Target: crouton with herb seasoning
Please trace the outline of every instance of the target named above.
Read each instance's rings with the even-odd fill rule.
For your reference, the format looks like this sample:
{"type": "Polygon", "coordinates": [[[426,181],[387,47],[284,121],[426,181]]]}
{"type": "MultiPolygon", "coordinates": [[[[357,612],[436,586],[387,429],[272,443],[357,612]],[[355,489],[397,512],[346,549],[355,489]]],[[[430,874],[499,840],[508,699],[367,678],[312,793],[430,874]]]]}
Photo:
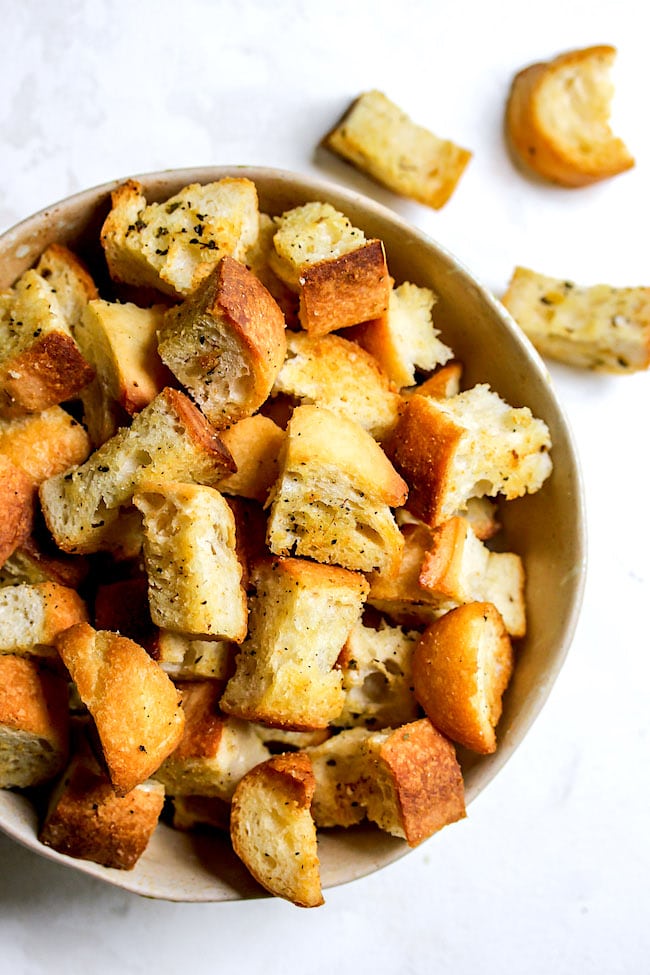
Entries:
{"type": "Polygon", "coordinates": [[[286,353],[285,322],[281,309],[260,281],[242,263],[226,256],[189,299],[168,312],[159,334],[158,349],[161,359],[193,397],[210,422],[217,427],[223,427],[254,413],[268,397],[286,353]]]}
{"type": "Polygon", "coordinates": [[[55,644],[57,636],[74,624],[87,620],[88,616],[85,603],[76,591],[52,582],[34,584],[24,583],[0,588],[0,654],[14,654],[39,657],[56,658],[55,644]]]}
{"type": "Polygon", "coordinates": [[[0,525],[0,568],[8,560],[21,545],[25,543],[31,533],[34,513],[33,496],[33,488],[30,480],[23,470],[12,463],[10,459],[0,453],[0,510],[2,514],[0,525]]]}
{"type": "Polygon", "coordinates": [[[259,217],[257,191],[254,182],[244,178],[226,178],[205,185],[193,184],[185,187],[164,202],[147,203],[140,184],[134,180],[128,180],[112,192],[112,208],[102,227],[101,240],[111,276],[114,280],[132,285],[152,287],[175,298],[184,297],[192,293],[226,254],[243,261],[249,248],[256,243],[259,231],[259,217]]]}
{"type": "Polygon", "coordinates": [[[354,421],[318,406],[307,405],[296,407],[289,423],[280,463],[280,476],[270,495],[271,507],[266,540],[272,552],[281,555],[295,554],[354,570],[366,571],[393,566],[400,556],[402,539],[391,509],[403,505],[407,495],[407,485],[397,473],[380,447],[367,431],[354,421]]]}
{"type": "Polygon", "coordinates": [[[237,656],[235,672],[227,684],[220,705],[224,712],[253,721],[296,731],[324,728],[339,715],[344,703],[341,672],[335,665],[351,629],[359,616],[369,586],[362,575],[338,567],[326,566],[303,559],[263,559],[253,572],[252,580],[255,590],[250,601],[249,633],[237,656]]]}
{"type": "Polygon", "coordinates": [[[231,509],[221,494],[213,487],[166,480],[142,479],[133,498],[133,503],[143,515],[144,559],[148,580],[151,617],[156,626],[198,637],[211,637],[241,642],[247,633],[247,603],[242,581],[242,567],[236,553],[235,520],[231,509]]]}
{"type": "Polygon", "coordinates": [[[408,399],[394,433],[385,446],[388,455],[409,485],[407,507],[415,516],[431,526],[440,524],[456,513],[463,512],[470,498],[501,495],[508,500],[537,491],[551,472],[550,435],[546,424],[533,416],[528,407],[512,408],[485,384],[480,384],[445,400],[416,395],[408,399]]]}
{"type": "Polygon", "coordinates": [[[112,785],[118,795],[123,796],[150,777],[177,746],[182,737],[185,721],[179,693],[170,679],[140,645],[121,635],[103,630],[96,630],[87,623],[78,623],[59,635],[56,641],[56,647],[84,704],[92,717],[112,785]]]}
{"type": "Polygon", "coordinates": [[[273,239],[274,251],[269,258],[270,267],[287,285],[300,295],[299,317],[302,328],[314,335],[321,335],[374,318],[382,314],[388,306],[390,283],[383,243],[376,239],[367,240],[362,231],[352,225],[349,219],[327,203],[311,202],[286,212],[276,219],[277,228],[273,239]]]}
{"type": "Polygon", "coordinates": [[[270,490],[277,479],[279,471],[279,455],[284,441],[285,433],[272,419],[260,413],[256,413],[252,416],[244,418],[219,432],[222,441],[233,457],[237,470],[228,474],[217,485],[222,493],[259,502],[263,504],[266,500],[270,490]]]}
{"type": "Polygon", "coordinates": [[[441,208],[449,199],[472,156],[471,152],[415,123],[394,103],[380,91],[372,90],[361,94],[352,104],[336,127],[323,138],[323,145],[387,188],[400,195],[411,198],[436,209],[441,208]]]}
{"type": "Polygon", "coordinates": [[[520,266],[514,270],[502,301],[517,323],[542,355],[578,367],[600,372],[629,373],[647,369],[650,365],[650,287],[616,287],[605,285],[580,286],[569,280],[556,279],[520,266]]]}
{"type": "Polygon", "coordinates": [[[230,455],[202,414],[181,391],[166,388],[125,427],[93,453],[85,463],[48,479],[40,487],[40,498],[46,522],[57,544],[64,552],[83,553],[120,550],[124,532],[116,532],[122,508],[130,505],[133,496],[143,478],[194,479],[213,485],[234,465],[230,455]]]}
{"type": "Polygon", "coordinates": [[[56,405],[41,412],[15,417],[9,419],[0,417],[0,454],[7,457],[24,471],[35,488],[48,478],[67,470],[72,466],[83,463],[91,452],[91,445],[86,429],[61,407],[56,405]]]}
{"type": "Polygon", "coordinates": [[[313,907],[323,904],[321,888],[316,829],[310,810],[315,784],[311,761],[305,753],[279,755],[255,767],[243,777],[234,793],[230,821],[230,834],[234,851],[257,881],[271,893],[302,907],[313,907]]]}

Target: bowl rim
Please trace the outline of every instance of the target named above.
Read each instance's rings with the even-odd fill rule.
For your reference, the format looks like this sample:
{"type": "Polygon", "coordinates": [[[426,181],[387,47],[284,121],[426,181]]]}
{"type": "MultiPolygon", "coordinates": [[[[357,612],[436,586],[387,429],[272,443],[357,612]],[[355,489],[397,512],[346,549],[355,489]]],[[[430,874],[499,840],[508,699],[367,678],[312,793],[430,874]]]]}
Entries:
{"type": "MultiPolygon", "coordinates": [[[[254,182],[274,180],[303,197],[319,200],[332,197],[354,208],[360,208],[381,221],[385,221],[416,239],[417,245],[432,249],[471,284],[516,344],[522,349],[533,370],[546,386],[567,444],[575,493],[575,538],[576,564],[571,578],[564,581],[571,587],[570,613],[564,619],[552,671],[536,691],[533,703],[527,701],[526,714],[519,724],[517,741],[497,750],[490,758],[489,766],[466,797],[468,806],[493,780],[520,746],[545,705],[567,657],[577,626],[584,598],[587,558],[587,526],[584,484],[579,454],[571,426],[544,361],[507,309],[467,266],[443,244],[382,203],[332,180],[273,167],[238,164],[193,166],[150,171],[103,182],[61,198],[24,218],[0,234],[0,246],[6,248],[28,238],[38,228],[50,221],[54,227],[62,211],[72,208],[98,209],[103,199],[128,179],[143,183],[148,200],[156,200],[156,185],[160,184],[160,200],[170,195],[169,182],[180,187],[195,183],[203,183],[231,176],[250,179],[254,182]]],[[[269,896],[264,891],[228,896],[180,896],[155,894],[131,871],[112,870],[87,861],[72,858],[44,846],[19,828],[0,819],[0,830],[23,846],[48,859],[66,865],[128,891],[156,899],[189,902],[217,902],[269,896]]],[[[366,863],[348,877],[323,886],[328,890],[346,884],[384,868],[411,851],[403,841],[396,841],[380,864],[366,863]]]]}

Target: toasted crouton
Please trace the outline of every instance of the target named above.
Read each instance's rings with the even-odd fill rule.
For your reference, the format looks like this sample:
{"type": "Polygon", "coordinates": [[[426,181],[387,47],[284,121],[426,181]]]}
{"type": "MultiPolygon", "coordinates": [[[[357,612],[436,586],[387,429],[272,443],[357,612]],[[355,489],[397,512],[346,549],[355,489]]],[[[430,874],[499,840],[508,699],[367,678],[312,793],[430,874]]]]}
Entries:
{"type": "Polygon", "coordinates": [[[91,450],[90,441],[84,427],[62,408],[55,405],[42,412],[8,419],[0,418],[0,453],[8,457],[27,474],[34,486],[40,485],[46,479],[85,461],[91,450]]]}
{"type": "Polygon", "coordinates": [[[424,556],[418,581],[420,586],[433,594],[460,604],[471,602],[490,602],[500,611],[510,637],[524,637],[526,630],[526,618],[524,594],[524,571],[521,557],[511,552],[492,552],[477,538],[467,520],[460,517],[453,517],[432,531],[430,544],[424,556]]]}
{"type": "Polygon", "coordinates": [[[413,659],[413,677],[416,697],[435,726],[451,739],[476,752],[487,754],[494,752],[497,744],[495,729],[502,712],[502,696],[510,679],[514,662],[512,646],[500,614],[492,604],[475,602],[454,609],[428,627],[415,647],[413,659]]]}
{"type": "Polygon", "coordinates": [[[146,648],[163,670],[175,681],[211,679],[217,681],[226,681],[232,670],[231,666],[236,645],[228,641],[195,639],[185,634],[160,629],[146,648]]]}
{"type": "Polygon", "coordinates": [[[88,561],[83,557],[68,556],[60,552],[50,539],[42,539],[32,535],[5,561],[0,570],[0,586],[28,583],[33,584],[51,582],[73,589],[78,589],[87,577],[89,569],[88,561]]]}
{"type": "Polygon", "coordinates": [[[551,444],[548,428],[542,420],[535,418],[527,407],[512,408],[484,383],[445,400],[418,395],[410,397],[402,412],[398,425],[386,446],[386,452],[410,486],[407,508],[425,523],[434,526],[459,512],[463,512],[470,498],[502,494],[507,500],[538,490],[553,468],[548,450],[551,444]]]}
{"type": "Polygon", "coordinates": [[[227,475],[217,485],[221,492],[228,495],[235,495],[264,503],[268,497],[269,491],[277,479],[279,471],[279,456],[285,435],[284,431],[270,418],[258,413],[252,416],[244,418],[231,426],[224,429],[220,434],[222,441],[234,459],[237,471],[227,475]]]}
{"type": "Polygon", "coordinates": [[[368,770],[359,798],[365,807],[368,818],[384,830],[407,841],[409,846],[414,847],[442,828],[465,817],[464,783],[453,745],[426,717],[397,728],[374,732],[361,743],[368,770]]]}
{"type": "Polygon", "coordinates": [[[276,756],[259,765],[242,778],[233,797],[230,821],[230,833],[234,851],[257,881],[270,892],[303,907],[314,907],[323,903],[317,847],[316,829],[310,811],[315,784],[310,759],[305,753],[276,756]]]}
{"type": "Polygon", "coordinates": [[[0,292],[0,413],[7,417],[40,411],[74,397],[94,378],[93,369],[83,356],[72,335],[55,292],[47,281],[34,270],[27,270],[18,280],[11,291],[0,292]]]}
{"type": "Polygon", "coordinates": [[[371,733],[366,728],[356,727],[341,731],[320,744],[307,747],[306,751],[310,758],[315,779],[315,787],[311,812],[317,827],[349,827],[361,822],[366,816],[365,807],[360,800],[362,790],[361,784],[368,771],[362,746],[371,733]]]}
{"type": "Polygon", "coordinates": [[[273,240],[277,227],[273,217],[265,213],[259,213],[259,235],[257,240],[246,253],[245,260],[246,265],[262,283],[273,297],[283,312],[288,329],[299,327],[298,316],[299,301],[296,294],[273,270],[269,262],[271,255],[275,253],[273,240]]]}
{"type": "Polygon", "coordinates": [[[394,192],[439,210],[449,199],[473,154],[450,141],[441,139],[427,129],[415,124],[402,110],[379,91],[372,90],[364,93],[356,99],[338,124],[323,140],[324,145],[394,192]]]}
{"type": "Polygon", "coordinates": [[[413,392],[438,398],[446,398],[460,393],[460,385],[463,369],[462,363],[456,360],[452,360],[437,368],[428,378],[413,388],[413,392]]]}
{"type": "Polygon", "coordinates": [[[210,421],[216,426],[223,427],[255,412],[268,396],[285,356],[286,346],[284,317],[278,305],[260,281],[241,263],[226,256],[190,298],[168,312],[159,336],[159,353],[163,361],[192,395],[210,421]]]}
{"type": "Polygon", "coordinates": [[[430,289],[419,287],[409,282],[405,282],[391,289],[388,308],[384,314],[373,320],[367,321],[351,330],[350,337],[374,356],[387,376],[400,388],[412,386],[416,381],[416,370],[429,371],[449,361],[453,355],[452,350],[441,341],[432,321],[432,309],[437,298],[430,289]]]}
{"type": "Polygon", "coordinates": [[[163,304],[142,308],[132,303],[119,303],[97,299],[89,302],[74,333],[84,355],[94,367],[102,395],[110,402],[116,401],[130,416],[140,411],[169,383],[170,375],[157,354],[157,333],[161,329],[166,308],[163,304]]]}
{"type": "Polygon", "coordinates": [[[35,271],[44,278],[55,292],[65,319],[74,335],[87,302],[98,297],[97,287],[87,268],[77,256],[65,246],[58,243],[52,243],[43,252],[36,265],[35,271]]]}
{"type": "Polygon", "coordinates": [[[179,391],[167,388],[135,417],[130,427],[124,428],[91,455],[84,464],[50,478],[41,485],[40,496],[46,523],[58,545],[64,552],[79,553],[120,549],[128,539],[123,528],[116,532],[121,507],[128,505],[143,478],[196,479],[208,484],[217,483],[226,472],[233,469],[232,459],[213,429],[192,402],[179,391]]]}
{"type": "Polygon", "coordinates": [[[256,591],[250,606],[249,636],[242,646],[236,660],[236,671],[228,683],[221,701],[221,710],[242,718],[292,730],[323,729],[339,714],[343,705],[342,674],[335,667],[339,654],[354,623],[359,617],[368,586],[362,575],[337,567],[326,566],[300,559],[263,559],[252,576],[256,591]]]}
{"type": "Polygon", "coordinates": [[[68,751],[68,694],[66,680],[40,669],[36,661],[12,655],[0,655],[0,788],[36,786],[54,777],[64,766],[68,751]]]}
{"type": "Polygon", "coordinates": [[[295,554],[361,571],[394,565],[401,551],[402,539],[390,508],[403,505],[408,489],[377,443],[358,423],[317,406],[305,405],[296,408],[288,427],[281,462],[281,474],[270,496],[272,501],[267,536],[268,545],[275,554],[295,554]]]}
{"type": "Polygon", "coordinates": [[[376,359],[354,343],[337,335],[317,336],[302,332],[289,334],[287,342],[287,356],[274,384],[274,392],[287,394],[307,404],[316,404],[356,421],[377,440],[383,440],[396,424],[401,399],[377,363],[376,359]]]}
{"type": "Polygon", "coordinates": [[[161,784],[152,780],[145,781],[123,796],[117,795],[108,778],[87,748],[83,752],[74,756],[61,781],[51,798],[47,813],[39,834],[39,841],[65,855],[80,859],[89,860],[114,869],[131,870],[145,850],[158,821],[164,802],[164,789],[161,784]]]}
{"type": "Polygon", "coordinates": [[[150,286],[176,298],[190,295],[226,254],[242,261],[248,249],[256,242],[259,228],[257,191],[254,182],[243,178],[225,178],[205,185],[191,184],[164,202],[147,204],[140,184],[131,179],[122,184],[112,193],[112,208],[102,228],[101,237],[110,273],[114,280],[138,286],[150,286]]]}
{"type": "Polygon", "coordinates": [[[169,678],[140,646],[129,639],[108,631],[97,631],[86,623],[78,623],[60,634],[56,641],[56,647],[77,688],[80,697],[93,718],[112,785],[118,795],[123,796],[150,777],[177,746],[183,734],[184,718],[179,693],[169,678]]]}
{"type": "Polygon", "coordinates": [[[214,637],[241,642],[247,633],[247,608],[245,592],[241,584],[242,569],[235,550],[235,520],[229,505],[217,490],[207,486],[164,480],[142,480],[132,501],[143,516],[145,566],[149,581],[149,601],[152,620],[157,626],[200,637],[214,637]]]}
{"type": "Polygon", "coordinates": [[[180,690],[185,718],[184,734],[177,747],[156,772],[154,777],[164,784],[167,793],[171,795],[200,795],[221,798],[228,802],[242,776],[256,765],[270,757],[269,751],[263,744],[253,725],[237,718],[224,716],[219,712],[218,703],[221,690],[213,681],[197,681],[182,685],[180,690]]]}
{"type": "Polygon", "coordinates": [[[337,663],[343,673],[344,707],[334,723],[343,728],[359,726],[374,729],[399,726],[414,720],[418,715],[418,705],[413,692],[411,659],[414,647],[420,635],[417,631],[409,631],[393,626],[382,620],[378,628],[365,626],[359,619],[351,631],[337,663]]]}
{"type": "Polygon", "coordinates": [[[56,657],[54,648],[57,636],[72,625],[87,620],[86,606],[80,596],[73,590],[55,583],[39,583],[33,585],[22,583],[0,588],[0,654],[15,654],[44,657],[56,657]]]}
{"type": "Polygon", "coordinates": [[[609,123],[611,103],[614,91],[610,75],[616,52],[613,46],[599,45],[583,49],[568,51],[548,61],[530,65],[518,73],[513,80],[506,108],[506,130],[512,148],[521,162],[539,176],[565,187],[582,187],[614,176],[632,168],[636,163],[623,141],[614,135],[609,123]]]}
{"type": "Polygon", "coordinates": [[[523,267],[516,267],[502,301],[522,329],[541,354],[575,366],[603,372],[626,373],[647,369],[650,365],[650,287],[615,288],[607,285],[579,286],[570,281],[552,278],[523,267]]]}
{"type": "Polygon", "coordinates": [[[29,477],[7,457],[0,452],[0,510],[2,514],[0,524],[0,568],[27,539],[31,533],[33,521],[33,488],[29,477]]]}

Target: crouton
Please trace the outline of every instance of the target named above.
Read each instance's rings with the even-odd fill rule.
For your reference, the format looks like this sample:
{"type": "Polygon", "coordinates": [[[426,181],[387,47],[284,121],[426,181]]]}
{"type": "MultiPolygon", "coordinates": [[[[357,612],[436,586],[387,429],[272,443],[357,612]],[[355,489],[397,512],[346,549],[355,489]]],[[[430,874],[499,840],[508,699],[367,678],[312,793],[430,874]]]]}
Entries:
{"type": "Polygon", "coordinates": [[[289,334],[287,342],[287,356],[275,382],[274,393],[283,393],[296,398],[306,404],[316,404],[355,421],[378,440],[384,439],[396,424],[401,400],[374,357],[354,343],[338,335],[317,336],[302,332],[289,334]]]}
{"type": "Polygon", "coordinates": [[[0,588],[0,654],[15,654],[42,657],[56,657],[55,645],[58,635],[73,625],[87,620],[87,612],[85,604],[79,595],[73,590],[55,583],[44,582],[32,585],[24,583],[0,588]]]}
{"type": "Polygon", "coordinates": [[[511,552],[492,552],[476,537],[468,521],[460,517],[453,517],[432,531],[430,545],[424,555],[418,581],[420,586],[432,594],[451,600],[458,605],[470,602],[490,602],[499,610],[510,637],[524,637],[526,630],[526,617],[524,595],[525,576],[521,557],[511,552]]]}
{"type": "Polygon", "coordinates": [[[299,328],[298,315],[299,303],[296,293],[273,271],[269,262],[271,254],[275,253],[273,239],[277,228],[274,218],[265,213],[259,213],[259,235],[257,241],[247,250],[244,262],[269,292],[282,310],[288,328],[299,328]]]}
{"type": "Polygon", "coordinates": [[[226,256],[189,299],[168,312],[159,335],[159,353],[163,361],[193,397],[214,426],[223,427],[255,412],[268,397],[286,352],[285,323],[281,309],[260,281],[241,263],[226,256]]]}
{"type": "MultiPolygon", "coordinates": [[[[413,388],[414,393],[440,398],[446,398],[458,394],[461,390],[460,384],[463,370],[463,364],[456,360],[450,360],[438,368],[426,379],[413,388]]],[[[408,394],[410,390],[405,390],[404,394],[408,394]]]]}
{"type": "Polygon", "coordinates": [[[390,508],[403,505],[408,489],[377,443],[358,423],[318,406],[306,405],[296,408],[289,425],[281,459],[281,474],[270,495],[271,508],[266,542],[275,554],[295,554],[361,571],[394,565],[401,551],[402,539],[390,508]]]}
{"type": "Polygon", "coordinates": [[[250,417],[246,417],[221,431],[220,437],[233,458],[236,466],[236,472],[227,475],[216,485],[223,494],[239,496],[264,503],[268,496],[269,491],[277,479],[279,471],[279,456],[285,433],[272,419],[258,413],[250,417]]]}
{"type": "Polygon", "coordinates": [[[28,538],[32,530],[33,518],[33,488],[30,480],[21,468],[17,466],[7,457],[0,452],[0,509],[2,513],[2,520],[0,524],[0,568],[28,538]]]}
{"type": "Polygon", "coordinates": [[[599,45],[583,49],[565,52],[548,61],[533,64],[520,71],[512,82],[506,109],[506,131],[511,147],[517,158],[527,169],[552,182],[568,188],[582,187],[614,176],[633,168],[635,162],[624,142],[613,133],[609,123],[614,88],[611,79],[611,72],[617,49],[608,45],[599,45]]]}
{"type": "Polygon", "coordinates": [[[251,768],[270,757],[268,749],[264,746],[253,725],[237,718],[222,715],[217,707],[221,690],[213,681],[197,681],[181,685],[180,691],[185,717],[184,733],[177,747],[155,773],[156,780],[162,782],[169,795],[200,795],[220,798],[229,802],[239,781],[251,768]]]}
{"type": "Polygon", "coordinates": [[[20,788],[33,787],[51,779],[58,774],[65,764],[68,752],[68,694],[66,681],[60,677],[39,668],[37,661],[17,656],[0,654],[0,788],[20,788]]]}
{"type": "Polygon", "coordinates": [[[435,726],[451,739],[478,753],[489,754],[496,750],[497,742],[495,729],[502,712],[502,697],[511,677],[514,661],[512,646],[501,616],[493,604],[473,602],[454,609],[428,627],[415,647],[413,659],[413,676],[416,697],[435,726]]]}
{"type": "Polygon", "coordinates": [[[471,152],[448,140],[440,139],[429,130],[416,124],[397,106],[380,91],[372,90],[361,94],[352,104],[336,127],[324,137],[323,145],[387,188],[400,195],[411,198],[436,209],[441,208],[449,199],[472,156],[471,152]]]}
{"type": "Polygon", "coordinates": [[[400,389],[414,385],[417,379],[416,370],[428,372],[448,362],[453,356],[452,350],[441,341],[432,320],[432,309],[437,299],[430,289],[419,287],[409,282],[405,282],[390,290],[389,304],[386,312],[373,320],[365,322],[350,330],[349,336],[375,357],[384,372],[400,389]]]}
{"type": "Polygon", "coordinates": [[[97,631],[86,623],[78,623],[59,635],[56,641],[56,647],[77,688],[80,697],[93,718],[110,779],[116,794],[124,796],[152,775],[177,746],[182,736],[185,722],[179,694],[170,679],[140,646],[129,639],[108,631],[97,631]]]}
{"type": "Polygon", "coordinates": [[[195,796],[179,796],[172,796],[171,802],[173,811],[172,824],[175,829],[183,831],[190,831],[206,827],[228,833],[230,817],[230,803],[217,797],[195,796]]]}
{"type": "Polygon", "coordinates": [[[147,647],[149,652],[163,670],[175,681],[211,679],[217,681],[224,681],[230,676],[236,645],[228,641],[195,639],[185,634],[160,629],[147,647]]]}
{"type": "Polygon", "coordinates": [[[112,193],[112,208],[102,228],[101,239],[111,276],[114,280],[132,285],[153,287],[175,298],[190,295],[226,254],[243,261],[247,251],[257,240],[259,225],[257,192],[253,181],[241,178],[225,178],[205,185],[191,184],[164,202],[147,204],[140,184],[131,179],[122,184],[112,193]]]}
{"type": "Polygon", "coordinates": [[[650,287],[615,288],[607,285],[579,286],[571,281],[552,278],[523,267],[516,267],[502,301],[517,323],[542,355],[579,367],[601,372],[628,373],[647,369],[650,365],[650,287]]]}
{"type": "Polygon", "coordinates": [[[88,269],[78,256],[65,246],[58,243],[52,243],[42,253],[35,267],[35,271],[45,280],[55,292],[63,315],[74,337],[78,325],[87,303],[98,297],[97,287],[88,269]]]}
{"type": "Polygon", "coordinates": [[[253,574],[255,593],[250,602],[249,634],[236,659],[236,671],[227,684],[220,706],[224,712],[246,719],[292,730],[324,729],[340,712],[344,702],[341,672],[334,667],[353,624],[358,619],[368,586],[362,575],[337,567],[326,566],[300,559],[280,559],[261,560],[253,574]]]}
{"type": "Polygon", "coordinates": [[[83,356],[72,335],[54,290],[42,276],[32,269],[24,272],[11,290],[0,293],[0,415],[7,417],[40,411],[74,397],[94,378],[93,369],[83,356]]]}
{"type": "Polygon", "coordinates": [[[0,417],[0,454],[6,456],[25,471],[34,486],[38,486],[46,479],[67,470],[72,466],[83,463],[91,452],[91,445],[84,427],[60,406],[55,405],[42,412],[8,419],[0,417]]]}
{"type": "Polygon", "coordinates": [[[552,465],[549,453],[551,442],[548,428],[542,420],[535,418],[527,407],[512,408],[484,383],[448,399],[436,399],[419,395],[410,396],[392,436],[385,446],[387,454],[409,485],[407,508],[425,523],[434,526],[465,510],[469,498],[501,494],[508,499],[537,491],[551,472],[552,465]]]}
{"type": "Polygon", "coordinates": [[[121,508],[128,506],[142,478],[193,479],[213,484],[234,467],[232,459],[214,431],[196,407],[179,391],[166,388],[134,418],[130,427],[124,428],[91,455],[85,463],[48,479],[40,487],[40,498],[46,522],[58,546],[65,552],[78,553],[120,549],[125,537],[124,530],[115,532],[121,508]]]}
{"type": "Polygon", "coordinates": [[[241,642],[247,633],[247,612],[246,595],[241,584],[242,570],[235,549],[235,521],[231,509],[221,494],[212,487],[165,480],[159,481],[143,479],[133,497],[133,503],[143,515],[145,565],[149,581],[149,601],[152,620],[157,626],[199,637],[208,636],[241,642]]]}
{"type": "Polygon", "coordinates": [[[242,778],[233,796],[230,821],[230,834],[234,851],[257,881],[271,893],[303,907],[319,906],[323,901],[321,889],[316,830],[310,809],[315,783],[310,759],[305,753],[298,753],[274,757],[254,768],[242,778]]]}
{"type": "Polygon", "coordinates": [[[371,733],[367,728],[356,727],[341,731],[320,744],[308,747],[306,751],[310,758],[315,779],[315,787],[311,810],[316,825],[320,828],[353,826],[363,821],[366,815],[365,807],[360,800],[363,780],[368,771],[362,746],[371,733]]]}
{"type": "Polygon", "coordinates": [[[39,833],[39,842],[67,856],[92,861],[114,869],[131,870],[144,852],[158,822],[164,803],[164,787],[159,783],[148,779],[123,796],[117,795],[108,778],[94,759],[89,749],[73,757],[59,785],[52,795],[46,816],[39,833]]]}

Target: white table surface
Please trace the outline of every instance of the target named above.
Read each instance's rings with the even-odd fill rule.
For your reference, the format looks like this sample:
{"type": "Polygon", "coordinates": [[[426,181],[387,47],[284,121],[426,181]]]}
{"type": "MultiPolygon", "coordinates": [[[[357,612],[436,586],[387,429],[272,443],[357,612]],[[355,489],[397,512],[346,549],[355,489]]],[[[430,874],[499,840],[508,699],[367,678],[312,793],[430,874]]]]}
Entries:
{"type": "MultiPolygon", "coordinates": [[[[648,122],[648,49],[643,2],[520,2],[353,2],[138,0],[0,0],[0,230],[66,194],[110,179],[167,167],[240,163],[275,166],[338,180],[386,203],[446,245],[495,293],[502,293],[515,263],[586,284],[649,285],[650,129],[648,122]],[[636,170],[590,189],[570,191],[533,182],[514,169],[503,145],[502,114],[510,79],[521,66],[570,48],[610,42],[616,47],[614,126],[638,159],[636,170]],[[352,98],[369,87],[381,88],[419,122],[475,151],[452,201],[439,213],[393,196],[314,148],[352,98]]],[[[589,569],[582,617],[564,670],[532,731],[503,771],[469,810],[469,817],[374,876],[327,892],[325,907],[308,912],[276,900],[207,905],[169,904],[141,899],[44,860],[0,835],[0,972],[10,974],[216,971],[341,973],[491,973],[635,975],[650,970],[649,716],[648,419],[650,376],[601,377],[551,365],[552,375],[574,431],[583,466],[589,525],[589,569]]]]}

